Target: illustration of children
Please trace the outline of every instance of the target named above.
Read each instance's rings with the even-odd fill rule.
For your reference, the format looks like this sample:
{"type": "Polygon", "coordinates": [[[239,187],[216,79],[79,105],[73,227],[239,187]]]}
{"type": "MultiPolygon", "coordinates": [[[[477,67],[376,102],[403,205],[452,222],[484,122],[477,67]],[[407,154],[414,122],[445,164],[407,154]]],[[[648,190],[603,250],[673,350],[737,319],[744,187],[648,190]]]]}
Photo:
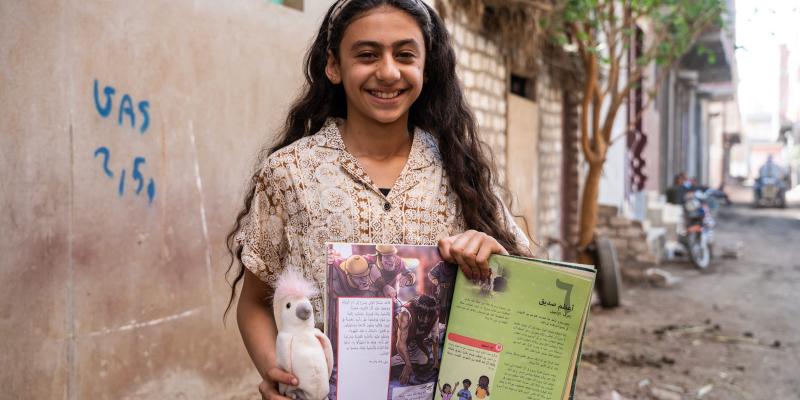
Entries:
{"type": "Polygon", "coordinates": [[[476,389],[475,396],[480,399],[486,398],[490,395],[489,388],[489,377],[484,375],[479,378],[478,385],[476,389]]]}
{"type": "Polygon", "coordinates": [[[453,391],[458,388],[459,382],[456,382],[451,388],[451,385],[447,383],[440,387],[439,391],[442,398],[442,400],[451,400],[453,395],[453,391]]]}
{"type": "Polygon", "coordinates": [[[465,379],[462,381],[464,388],[460,390],[457,394],[458,398],[458,400],[472,400],[472,395],[469,389],[471,385],[471,381],[469,379],[465,379]]]}

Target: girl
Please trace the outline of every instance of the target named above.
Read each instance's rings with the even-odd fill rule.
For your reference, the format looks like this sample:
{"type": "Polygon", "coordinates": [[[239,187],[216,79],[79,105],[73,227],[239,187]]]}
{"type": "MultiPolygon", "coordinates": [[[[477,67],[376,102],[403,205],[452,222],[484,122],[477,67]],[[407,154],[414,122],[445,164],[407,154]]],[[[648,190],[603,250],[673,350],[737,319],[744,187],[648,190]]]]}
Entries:
{"type": "Polygon", "coordinates": [[[489,379],[487,375],[483,375],[479,377],[478,386],[476,389],[476,397],[479,399],[484,399],[490,396],[489,385],[489,379]]]}
{"type": "MultiPolygon", "coordinates": [[[[441,400],[451,400],[453,395],[453,392],[458,389],[457,388],[459,384],[457,381],[452,388],[449,383],[445,383],[443,387],[442,385],[439,389],[441,400]]],[[[438,381],[437,384],[438,386],[438,381]]]]}
{"type": "MultiPolygon", "coordinates": [[[[467,277],[478,281],[489,277],[488,256],[497,253],[529,254],[528,243],[493,190],[494,176],[478,139],[476,124],[456,78],[454,53],[441,19],[421,0],[338,0],[330,7],[305,59],[306,83],[302,94],[291,108],[276,145],[268,150],[253,177],[244,204],[226,241],[230,252],[243,265],[231,286],[230,309],[238,282],[243,281],[237,309],[237,321],[245,346],[263,380],[259,389],[264,399],[285,399],[276,392],[277,381],[296,386],[297,378],[275,367],[275,326],[270,304],[271,286],[279,272],[289,265],[299,269],[324,292],[326,256],[324,242],[437,244],[444,259],[458,264],[467,277]]],[[[312,299],[318,321],[322,321],[322,296],[312,299]]]]}

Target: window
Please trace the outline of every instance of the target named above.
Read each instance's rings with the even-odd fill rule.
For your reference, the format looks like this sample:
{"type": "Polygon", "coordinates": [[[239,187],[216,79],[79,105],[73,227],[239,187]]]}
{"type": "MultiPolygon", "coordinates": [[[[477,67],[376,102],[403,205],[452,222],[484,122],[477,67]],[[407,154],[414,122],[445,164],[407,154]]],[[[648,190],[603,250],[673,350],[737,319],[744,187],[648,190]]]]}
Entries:
{"type": "Polygon", "coordinates": [[[534,78],[530,78],[518,75],[512,73],[510,80],[510,89],[511,93],[515,94],[533,101],[536,101],[536,82],[534,78]]]}

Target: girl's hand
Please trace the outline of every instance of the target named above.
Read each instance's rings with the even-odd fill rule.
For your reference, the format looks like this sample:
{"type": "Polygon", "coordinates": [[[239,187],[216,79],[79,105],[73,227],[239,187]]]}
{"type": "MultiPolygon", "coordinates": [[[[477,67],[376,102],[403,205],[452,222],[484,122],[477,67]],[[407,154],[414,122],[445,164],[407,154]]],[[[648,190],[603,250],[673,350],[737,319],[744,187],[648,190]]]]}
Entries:
{"type": "Polygon", "coordinates": [[[466,277],[474,281],[480,280],[484,281],[490,279],[490,269],[488,263],[489,256],[493,254],[500,254],[507,255],[508,253],[504,247],[492,237],[484,233],[473,230],[469,230],[463,233],[439,240],[438,246],[443,259],[448,262],[458,264],[460,268],[466,277]]]}
{"type": "Polygon", "coordinates": [[[299,383],[296,377],[281,369],[274,366],[267,371],[267,377],[263,380],[259,386],[259,391],[263,400],[290,400],[290,399],[279,394],[277,387],[278,382],[293,386],[297,386],[299,383]]]}

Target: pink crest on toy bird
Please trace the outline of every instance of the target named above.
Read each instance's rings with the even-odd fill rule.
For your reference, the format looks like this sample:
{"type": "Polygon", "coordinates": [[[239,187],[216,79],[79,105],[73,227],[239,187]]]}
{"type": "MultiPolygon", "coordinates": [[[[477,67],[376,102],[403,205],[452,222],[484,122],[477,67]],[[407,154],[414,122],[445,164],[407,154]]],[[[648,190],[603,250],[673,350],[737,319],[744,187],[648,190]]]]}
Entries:
{"type": "Polygon", "coordinates": [[[306,279],[296,270],[292,268],[287,268],[278,278],[275,284],[275,288],[274,299],[278,300],[285,298],[309,298],[318,294],[318,290],[314,287],[312,283],[306,279]]]}

